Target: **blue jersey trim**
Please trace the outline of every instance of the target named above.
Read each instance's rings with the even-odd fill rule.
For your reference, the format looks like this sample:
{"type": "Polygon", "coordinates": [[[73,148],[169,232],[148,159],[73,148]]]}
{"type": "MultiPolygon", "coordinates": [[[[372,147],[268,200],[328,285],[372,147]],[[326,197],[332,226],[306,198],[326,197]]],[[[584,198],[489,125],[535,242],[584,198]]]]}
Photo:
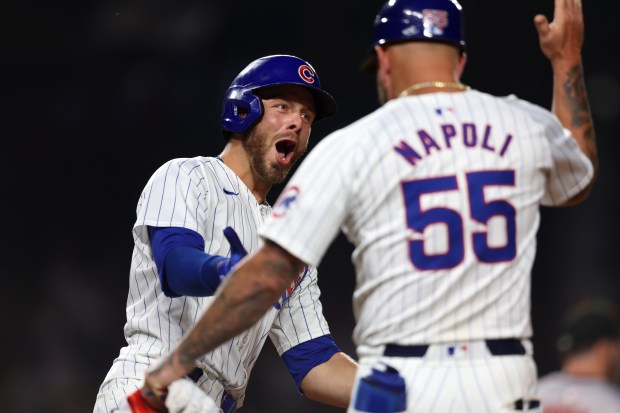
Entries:
{"type": "Polygon", "coordinates": [[[300,344],[283,353],[281,357],[287,367],[297,386],[299,393],[304,394],[300,387],[300,383],[310,370],[319,365],[329,360],[332,356],[340,351],[330,334],[328,334],[300,344]]]}

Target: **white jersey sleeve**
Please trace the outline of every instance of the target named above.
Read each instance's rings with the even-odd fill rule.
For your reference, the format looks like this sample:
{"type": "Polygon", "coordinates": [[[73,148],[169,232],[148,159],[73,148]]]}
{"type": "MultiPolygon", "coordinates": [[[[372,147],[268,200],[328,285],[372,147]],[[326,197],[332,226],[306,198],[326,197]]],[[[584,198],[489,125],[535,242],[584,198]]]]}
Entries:
{"type": "Polygon", "coordinates": [[[592,163],[581,150],[569,130],[562,126],[556,116],[545,109],[511,95],[506,98],[507,102],[520,108],[531,116],[534,121],[539,123],[544,130],[544,135],[548,142],[551,161],[546,188],[541,203],[546,206],[557,206],[567,201],[585,188],[591,180],[594,172],[592,163]]]}
{"type": "Polygon", "coordinates": [[[196,211],[200,206],[204,211],[207,207],[209,188],[209,181],[193,174],[196,169],[203,167],[188,159],[176,159],[167,162],[155,171],[148,182],[142,194],[137,210],[136,226],[142,225],[159,226],[172,226],[189,228],[199,233],[204,233],[204,229],[200,228],[204,221],[198,223],[198,215],[196,211]]]}

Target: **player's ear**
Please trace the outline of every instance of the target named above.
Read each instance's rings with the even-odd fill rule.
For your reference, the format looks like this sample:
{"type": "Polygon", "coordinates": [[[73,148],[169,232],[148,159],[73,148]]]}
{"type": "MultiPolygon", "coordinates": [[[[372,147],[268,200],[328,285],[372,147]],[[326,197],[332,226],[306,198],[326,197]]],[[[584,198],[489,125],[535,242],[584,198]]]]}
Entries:
{"type": "Polygon", "coordinates": [[[459,57],[459,59],[457,67],[457,77],[459,80],[464,70],[467,60],[467,54],[464,52],[462,52],[459,57]]]}
{"type": "Polygon", "coordinates": [[[387,54],[387,49],[383,46],[378,45],[374,47],[377,59],[377,70],[385,74],[389,73],[390,69],[390,63],[387,54]]]}

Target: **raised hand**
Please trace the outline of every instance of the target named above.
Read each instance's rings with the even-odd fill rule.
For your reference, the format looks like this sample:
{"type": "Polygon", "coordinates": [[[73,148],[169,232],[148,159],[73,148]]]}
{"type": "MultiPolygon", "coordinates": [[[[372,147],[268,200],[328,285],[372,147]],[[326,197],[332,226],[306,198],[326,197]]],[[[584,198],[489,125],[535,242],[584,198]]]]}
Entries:
{"type": "Polygon", "coordinates": [[[579,61],[581,57],[581,51],[583,43],[584,31],[584,27],[581,0],[555,0],[553,21],[549,22],[546,16],[539,14],[535,16],[534,21],[535,26],[538,32],[540,45],[541,49],[544,54],[552,63],[558,60],[566,60],[579,61]]]}
{"type": "Polygon", "coordinates": [[[230,271],[241,259],[247,255],[247,252],[235,231],[232,227],[226,227],[223,231],[225,236],[229,242],[231,249],[231,253],[230,257],[220,262],[217,267],[217,271],[222,280],[230,271]]]}

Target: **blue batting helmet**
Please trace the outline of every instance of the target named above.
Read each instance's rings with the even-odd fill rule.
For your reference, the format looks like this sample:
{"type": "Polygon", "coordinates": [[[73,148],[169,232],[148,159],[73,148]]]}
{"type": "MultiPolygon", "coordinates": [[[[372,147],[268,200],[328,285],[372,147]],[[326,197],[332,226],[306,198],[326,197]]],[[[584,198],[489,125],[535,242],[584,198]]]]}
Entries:
{"type": "Polygon", "coordinates": [[[222,111],[222,127],[225,132],[240,133],[249,129],[261,118],[263,111],[261,99],[254,92],[266,87],[282,85],[298,85],[306,88],[314,95],[316,115],[315,121],[331,116],[336,112],[336,103],[331,95],[322,89],[318,75],[314,68],[307,61],[291,55],[273,55],[260,58],[252,62],[244,69],[239,74],[230,85],[225,95],[222,111]],[[243,118],[239,112],[240,108],[244,110],[243,118]]]}
{"type": "Polygon", "coordinates": [[[376,71],[377,67],[376,54],[374,50],[374,46],[410,41],[432,41],[445,43],[453,45],[463,51],[465,47],[462,7],[457,0],[388,0],[379,11],[375,18],[371,49],[362,63],[362,70],[366,72],[376,71]]]}

